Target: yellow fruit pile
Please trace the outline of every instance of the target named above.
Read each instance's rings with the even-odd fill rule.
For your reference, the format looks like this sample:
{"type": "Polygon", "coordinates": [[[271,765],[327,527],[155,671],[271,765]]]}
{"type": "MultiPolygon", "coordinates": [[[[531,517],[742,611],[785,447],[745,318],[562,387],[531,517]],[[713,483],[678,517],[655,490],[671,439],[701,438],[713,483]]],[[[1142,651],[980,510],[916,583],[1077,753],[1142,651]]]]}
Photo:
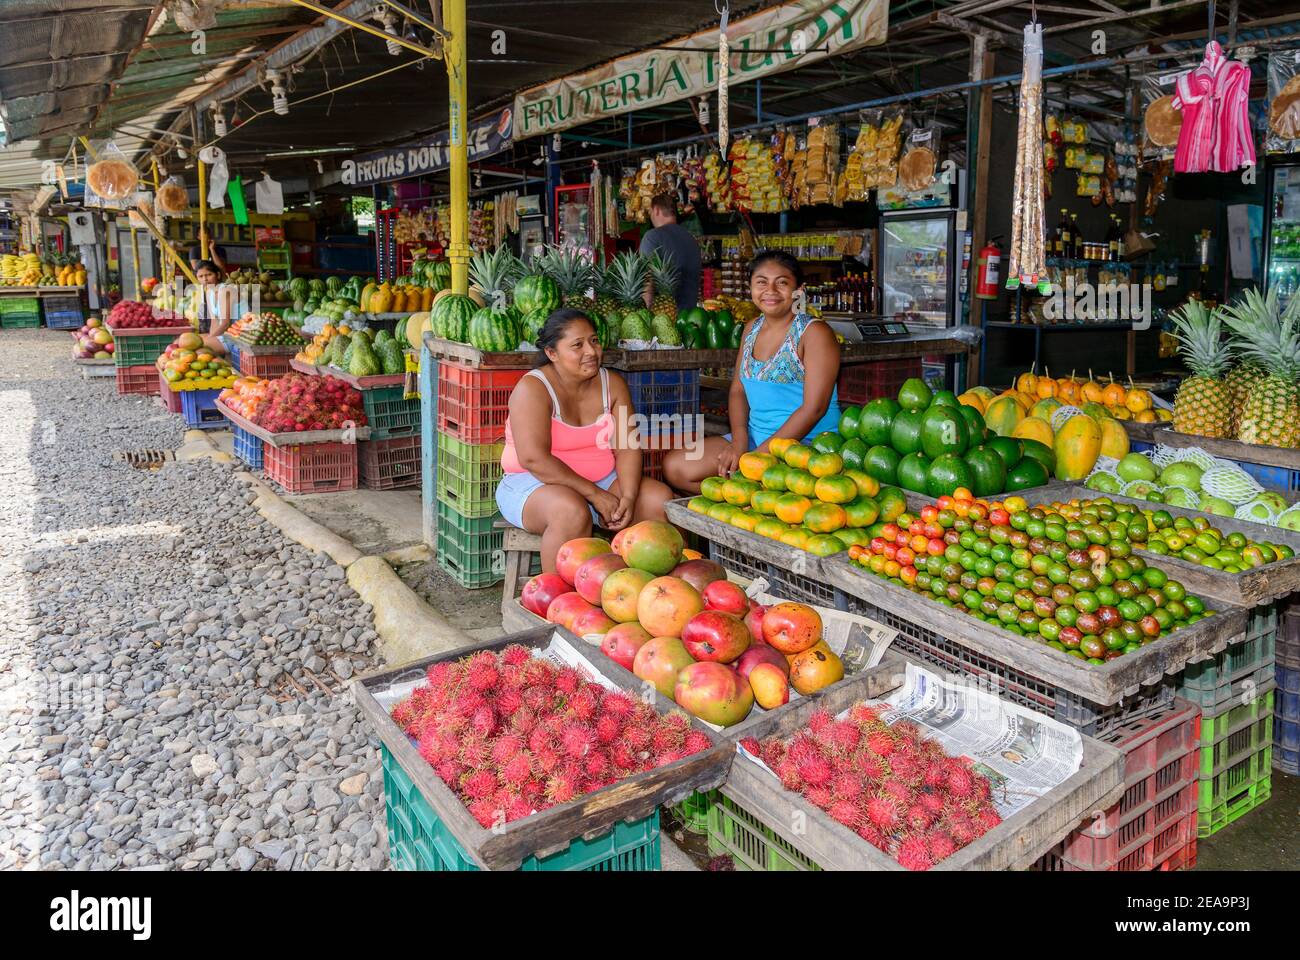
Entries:
{"type": "Polygon", "coordinates": [[[335,326],[331,324],[327,324],[322,327],[321,332],[315,335],[307,346],[295,355],[295,359],[312,364],[316,364],[327,348],[331,340],[338,335],[351,335],[353,329],[346,324],[335,326]]]}

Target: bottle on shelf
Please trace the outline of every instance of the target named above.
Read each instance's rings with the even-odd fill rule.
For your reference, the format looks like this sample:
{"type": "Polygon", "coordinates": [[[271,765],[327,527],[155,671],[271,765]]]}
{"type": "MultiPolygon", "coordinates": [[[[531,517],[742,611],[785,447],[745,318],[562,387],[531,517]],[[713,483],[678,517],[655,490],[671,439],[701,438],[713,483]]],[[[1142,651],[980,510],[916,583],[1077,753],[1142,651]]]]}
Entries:
{"type": "Polygon", "coordinates": [[[1072,240],[1072,256],[1076,259],[1085,259],[1083,240],[1081,236],[1077,220],[1077,214],[1071,212],[1070,216],[1070,233],[1072,240]]]}
{"type": "Polygon", "coordinates": [[[1061,208],[1061,217],[1057,229],[1056,248],[1057,256],[1068,259],[1074,257],[1074,251],[1072,240],[1071,223],[1066,208],[1061,208]]]}
{"type": "Polygon", "coordinates": [[[1118,262],[1120,258],[1120,250],[1121,234],[1118,216],[1112,214],[1109,218],[1109,224],[1106,236],[1107,250],[1107,260],[1111,262],[1118,262]]]}

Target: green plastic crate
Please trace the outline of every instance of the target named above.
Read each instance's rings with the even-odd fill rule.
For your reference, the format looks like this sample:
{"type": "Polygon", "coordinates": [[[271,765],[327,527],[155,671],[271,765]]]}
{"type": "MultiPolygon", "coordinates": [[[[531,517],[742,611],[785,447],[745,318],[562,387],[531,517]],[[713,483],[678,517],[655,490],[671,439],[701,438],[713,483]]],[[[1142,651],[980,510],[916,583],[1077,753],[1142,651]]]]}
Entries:
{"type": "Polygon", "coordinates": [[[718,792],[714,790],[705,792],[695,792],[680,803],[671,807],[671,811],[683,822],[683,826],[688,832],[703,835],[708,833],[709,810],[717,801],[718,792]]]}
{"type": "Polygon", "coordinates": [[[363,404],[372,440],[420,434],[420,400],[404,398],[405,388],[400,386],[361,390],[363,404]]]}
{"type": "Polygon", "coordinates": [[[25,317],[33,315],[40,317],[40,305],[39,298],[34,296],[28,297],[18,297],[0,296],[0,318],[7,318],[12,315],[25,317]]]}
{"type": "Polygon", "coordinates": [[[487,587],[501,582],[504,578],[503,530],[494,528],[498,515],[479,518],[464,517],[451,505],[440,498],[437,505],[436,522],[438,563],[462,586],[472,589],[487,587]]]}
{"type": "Polygon", "coordinates": [[[483,518],[497,515],[495,491],[503,475],[501,460],[504,444],[467,444],[445,433],[439,433],[437,440],[437,470],[436,489],[438,498],[453,507],[461,516],[469,518],[483,518]]]}
{"type": "MultiPolygon", "coordinates": [[[[381,747],[389,853],[393,869],[463,872],[480,871],[386,747],[381,747]]],[[[661,869],[661,856],[659,816],[657,810],[648,817],[628,823],[617,823],[610,832],[591,840],[576,837],[565,850],[541,859],[533,856],[521,862],[520,871],[648,872],[661,869]]]]}
{"type": "Polygon", "coordinates": [[[114,363],[117,367],[144,365],[151,365],[176,338],[173,334],[156,335],[152,334],[115,337],[114,363]]]}
{"type": "Polygon", "coordinates": [[[1181,676],[1176,694],[1202,707],[1203,714],[1214,715],[1222,713],[1241,699],[1241,695],[1261,686],[1273,679],[1278,622],[1276,605],[1252,609],[1248,622],[1245,641],[1231,645],[1218,654],[1206,660],[1187,665],[1181,676]]]}
{"type": "Polygon", "coordinates": [[[0,317],[0,327],[7,329],[24,329],[42,327],[42,321],[39,313],[34,315],[18,314],[8,314],[0,317]]]}
{"type": "Polygon", "coordinates": [[[1274,692],[1270,691],[1215,718],[1202,718],[1198,804],[1198,837],[1207,837],[1243,816],[1269,798],[1271,791],[1272,754],[1272,731],[1274,692]]]}
{"type": "Polygon", "coordinates": [[[792,846],[756,816],[720,791],[708,812],[707,838],[709,853],[713,855],[730,855],[738,869],[774,872],[800,872],[821,871],[821,867],[792,846]]]}

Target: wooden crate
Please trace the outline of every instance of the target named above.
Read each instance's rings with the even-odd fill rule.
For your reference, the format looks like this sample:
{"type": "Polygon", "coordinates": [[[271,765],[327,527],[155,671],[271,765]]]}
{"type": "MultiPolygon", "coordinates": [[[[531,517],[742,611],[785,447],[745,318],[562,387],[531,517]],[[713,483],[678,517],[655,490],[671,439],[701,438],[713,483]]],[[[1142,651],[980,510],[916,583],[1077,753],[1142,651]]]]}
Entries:
{"type": "MultiPolygon", "coordinates": [[[[1076,828],[1093,810],[1103,809],[1117,802],[1124,791],[1125,756],[1114,747],[1085,736],[1081,769],[1019,813],[933,867],[937,870],[991,870],[1026,869],[1076,828]]],[[[904,870],[897,862],[797,794],[785,790],[778,779],[745,757],[737,757],[721,792],[762,821],[763,825],[824,870],[904,870]]],[[[812,711],[822,708],[835,715],[861,700],[879,698],[901,683],[896,660],[886,662],[828,690],[823,697],[802,700],[785,709],[767,714],[747,732],[760,739],[770,736],[788,737],[805,727],[812,711]]]]}
{"type": "MultiPolygon", "coordinates": [[[[487,870],[514,870],[529,856],[545,857],[566,848],[575,838],[591,839],[609,831],[616,823],[649,817],[660,805],[680,802],[694,792],[712,789],[726,781],[734,755],[734,746],[698,720],[691,719],[692,728],[706,732],[714,747],[662,767],[633,775],[607,787],[494,829],[484,828],[474,819],[456,794],[441,781],[377,699],[391,689],[420,680],[432,662],[458,660],[482,649],[497,652],[514,643],[543,650],[557,632],[585,657],[600,676],[640,696],[642,684],[599,651],[558,626],[548,625],[487,642],[475,643],[360,679],[352,684],[354,698],[373,729],[474,863],[487,870]]],[[[653,705],[660,714],[680,709],[658,694],[653,705]]]]}

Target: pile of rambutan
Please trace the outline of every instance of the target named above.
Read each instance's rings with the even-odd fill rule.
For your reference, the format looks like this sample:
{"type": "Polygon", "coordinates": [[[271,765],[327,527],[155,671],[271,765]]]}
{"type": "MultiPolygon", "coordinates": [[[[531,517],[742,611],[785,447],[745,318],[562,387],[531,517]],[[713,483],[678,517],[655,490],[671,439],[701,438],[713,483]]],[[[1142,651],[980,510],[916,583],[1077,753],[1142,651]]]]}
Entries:
{"type": "Polygon", "coordinates": [[[711,740],[682,713],[663,715],[623,692],[607,690],[570,667],[558,667],[516,643],[499,654],[484,650],[458,661],[441,661],[427,668],[426,682],[393,708],[391,718],[411,738],[439,778],[456,792],[479,823],[486,827],[516,820],[614,783],[639,772],[666,765],[712,746],[711,740]]]}
{"type": "Polygon", "coordinates": [[[860,701],[838,720],[823,709],[813,713],[806,728],[787,740],[772,737],[760,742],[751,737],[742,740],[740,745],[763,761],[780,779],[785,789],[801,793],[803,797],[910,870],[926,870],[1002,822],[993,805],[989,781],[965,759],[949,756],[937,741],[924,739],[914,724],[904,721],[886,725],[878,708],[860,701]]]}

